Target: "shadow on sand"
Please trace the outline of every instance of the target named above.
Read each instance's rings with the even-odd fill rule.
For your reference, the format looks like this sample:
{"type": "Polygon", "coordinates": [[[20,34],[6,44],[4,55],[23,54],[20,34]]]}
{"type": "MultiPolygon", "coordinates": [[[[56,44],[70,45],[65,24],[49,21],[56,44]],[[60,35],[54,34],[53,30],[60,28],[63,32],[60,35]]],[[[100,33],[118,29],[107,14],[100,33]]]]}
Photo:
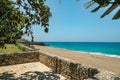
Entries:
{"type": "Polygon", "coordinates": [[[30,72],[26,72],[22,74],[18,77],[15,77],[16,73],[12,73],[6,72],[0,74],[0,80],[60,80],[60,76],[54,72],[50,71],[52,72],[40,72],[36,71],[32,72],[28,71],[30,72]]]}

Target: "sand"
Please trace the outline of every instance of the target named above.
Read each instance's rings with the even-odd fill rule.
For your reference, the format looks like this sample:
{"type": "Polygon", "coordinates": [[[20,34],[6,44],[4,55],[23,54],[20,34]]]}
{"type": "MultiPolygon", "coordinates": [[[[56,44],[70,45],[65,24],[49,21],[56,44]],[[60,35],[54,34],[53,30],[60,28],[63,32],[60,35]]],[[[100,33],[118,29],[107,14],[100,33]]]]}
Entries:
{"type": "Polygon", "coordinates": [[[33,46],[37,49],[41,49],[39,50],[42,51],[47,52],[47,53],[56,55],[61,57],[68,58],[75,61],[79,62],[80,64],[84,64],[90,66],[95,67],[99,69],[111,71],[115,73],[120,73],[120,58],[116,58],[100,55],[91,54],[87,53],[77,52],[74,51],[61,49],[48,47],[49,46],[41,46],[35,45],[33,46]]]}
{"type": "Polygon", "coordinates": [[[31,63],[27,63],[14,65],[4,66],[0,66],[0,80],[65,80],[65,77],[61,76],[61,75],[56,73],[51,70],[53,69],[51,69],[43,64],[42,64],[39,62],[33,62],[31,63]]]}

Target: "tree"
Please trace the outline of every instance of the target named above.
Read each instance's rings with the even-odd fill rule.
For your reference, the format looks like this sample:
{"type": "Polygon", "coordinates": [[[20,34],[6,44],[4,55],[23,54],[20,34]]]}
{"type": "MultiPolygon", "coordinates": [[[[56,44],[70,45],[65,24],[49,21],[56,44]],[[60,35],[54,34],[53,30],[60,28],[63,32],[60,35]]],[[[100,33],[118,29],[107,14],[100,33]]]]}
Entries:
{"type": "MultiPolygon", "coordinates": [[[[120,7],[120,0],[91,0],[91,1],[85,4],[86,9],[87,8],[94,4],[95,3],[99,4],[98,5],[96,8],[91,11],[91,12],[95,12],[99,10],[101,8],[107,7],[109,4],[113,4],[102,14],[101,18],[102,18],[110,13],[117,8],[118,8],[119,5],[120,7]]],[[[120,17],[120,8],[115,14],[112,19],[114,20],[115,19],[119,19],[120,17]]]]}
{"type": "Polygon", "coordinates": [[[25,16],[20,13],[19,10],[12,5],[7,5],[12,2],[10,1],[8,1],[8,2],[4,0],[5,1],[0,1],[0,45],[3,47],[5,43],[15,43],[15,39],[20,38],[22,35],[23,34],[22,29],[24,25],[25,17],[25,16]]]}
{"type": "Polygon", "coordinates": [[[0,45],[3,47],[5,43],[15,43],[16,39],[21,38],[22,35],[25,34],[31,35],[33,41],[34,36],[33,38],[31,27],[33,25],[40,25],[44,27],[45,28],[45,32],[48,32],[49,20],[49,18],[51,15],[49,7],[48,8],[45,4],[45,0],[17,0],[15,2],[11,0],[0,0],[0,45]],[[22,30],[24,28],[26,29],[24,33],[22,30]]]}
{"type": "MultiPolygon", "coordinates": [[[[48,32],[49,21],[50,15],[51,17],[50,8],[46,5],[45,4],[46,0],[14,0],[16,1],[12,0],[0,0],[0,45],[4,46],[5,43],[15,43],[16,39],[21,38],[22,35],[25,34],[31,35],[32,39],[33,42],[34,36],[32,35],[33,33],[31,29],[32,25],[40,25],[44,27],[44,31],[47,32],[48,32]],[[23,28],[26,29],[24,33],[22,30],[23,28]]],[[[95,9],[90,12],[95,12],[99,10],[101,8],[106,7],[110,4],[112,4],[110,8],[106,11],[105,12],[101,17],[102,18],[107,15],[115,9],[120,5],[120,0],[92,0],[85,5],[86,7],[87,8],[94,4],[95,3],[99,4],[98,5],[95,9]]],[[[115,15],[114,15],[112,19],[119,19],[120,17],[120,8],[115,15]]],[[[58,0],[60,1],[62,0],[58,0]]]]}
{"type": "Polygon", "coordinates": [[[49,18],[51,15],[49,7],[45,5],[45,1],[47,0],[17,0],[17,1],[13,3],[13,4],[17,6],[17,8],[22,9],[24,10],[21,10],[21,13],[27,17],[26,22],[26,30],[28,30],[27,32],[29,33],[29,28],[30,30],[31,25],[36,25],[34,24],[40,25],[40,23],[42,27],[43,25],[45,29],[45,32],[48,32],[48,27],[46,26],[50,26],[49,25],[48,21],[49,23],[49,18]]]}

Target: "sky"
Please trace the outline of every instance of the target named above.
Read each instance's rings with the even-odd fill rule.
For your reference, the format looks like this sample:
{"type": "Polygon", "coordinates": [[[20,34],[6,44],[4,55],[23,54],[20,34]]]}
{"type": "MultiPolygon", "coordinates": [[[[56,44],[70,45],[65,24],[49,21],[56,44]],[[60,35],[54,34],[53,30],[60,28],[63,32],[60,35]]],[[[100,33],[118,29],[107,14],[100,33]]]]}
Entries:
{"type": "MultiPolygon", "coordinates": [[[[35,38],[34,41],[41,42],[77,42],[120,42],[120,19],[118,20],[112,20],[113,15],[114,15],[117,10],[114,10],[113,12],[101,19],[100,16],[109,8],[103,8],[99,10],[99,11],[95,13],[91,13],[90,11],[95,8],[97,4],[87,9],[85,9],[84,5],[88,0],[81,0],[78,2],[75,1],[77,0],[61,0],[61,3],[59,3],[59,0],[47,0],[46,5],[48,5],[49,6],[51,10],[52,16],[50,19],[49,26],[49,32],[47,33],[44,32],[44,28],[39,25],[34,25],[32,28],[34,34],[33,34],[35,38]]],[[[30,39],[28,37],[24,36],[24,38],[30,39]]]]}

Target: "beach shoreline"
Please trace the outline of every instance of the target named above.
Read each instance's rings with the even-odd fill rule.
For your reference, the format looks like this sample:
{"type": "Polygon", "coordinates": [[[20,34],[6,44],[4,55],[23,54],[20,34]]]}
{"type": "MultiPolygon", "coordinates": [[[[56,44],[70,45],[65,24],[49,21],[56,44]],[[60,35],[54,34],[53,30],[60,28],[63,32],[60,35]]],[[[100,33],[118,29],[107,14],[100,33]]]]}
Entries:
{"type": "Polygon", "coordinates": [[[34,45],[35,48],[40,50],[41,51],[47,52],[47,53],[62,57],[66,58],[79,62],[80,64],[84,64],[90,66],[97,67],[95,68],[106,70],[111,71],[115,73],[120,73],[120,58],[110,57],[102,55],[89,54],[88,52],[81,52],[69,50],[57,48],[55,48],[47,46],[42,46],[34,45]]]}
{"type": "Polygon", "coordinates": [[[55,47],[49,46],[46,47],[58,49],[67,50],[73,52],[83,53],[88,54],[98,55],[99,57],[99,55],[102,56],[110,57],[115,58],[120,58],[120,56],[118,55],[111,55],[106,53],[96,52],[90,52],[84,51],[72,50],[70,50],[68,49],[55,47]]]}

